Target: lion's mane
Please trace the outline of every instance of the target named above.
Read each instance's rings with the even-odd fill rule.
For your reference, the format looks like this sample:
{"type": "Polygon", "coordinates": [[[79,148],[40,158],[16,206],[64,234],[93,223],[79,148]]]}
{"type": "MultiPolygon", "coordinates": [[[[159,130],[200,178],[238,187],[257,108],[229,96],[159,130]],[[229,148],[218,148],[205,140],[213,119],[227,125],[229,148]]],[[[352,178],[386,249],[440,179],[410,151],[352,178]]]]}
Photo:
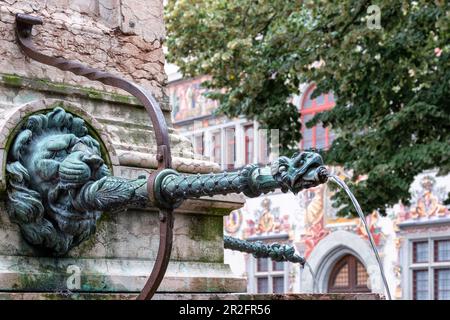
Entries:
{"type": "Polygon", "coordinates": [[[41,197],[40,193],[34,190],[30,183],[30,174],[24,164],[24,160],[30,152],[27,147],[32,141],[53,133],[60,134],[72,134],[81,139],[86,145],[99,151],[99,144],[92,136],[88,135],[88,131],[83,120],[66,112],[62,108],[58,107],[52,111],[45,114],[38,114],[30,116],[23,125],[22,129],[13,142],[8,155],[8,162],[6,168],[7,173],[8,189],[7,211],[11,220],[19,225],[22,233],[26,241],[35,246],[40,247],[55,255],[64,255],[69,250],[83,241],[95,232],[95,224],[101,212],[89,212],[90,219],[80,221],[75,227],[77,232],[71,234],[62,230],[54,220],[49,217],[44,204],[46,200],[41,197]]]}

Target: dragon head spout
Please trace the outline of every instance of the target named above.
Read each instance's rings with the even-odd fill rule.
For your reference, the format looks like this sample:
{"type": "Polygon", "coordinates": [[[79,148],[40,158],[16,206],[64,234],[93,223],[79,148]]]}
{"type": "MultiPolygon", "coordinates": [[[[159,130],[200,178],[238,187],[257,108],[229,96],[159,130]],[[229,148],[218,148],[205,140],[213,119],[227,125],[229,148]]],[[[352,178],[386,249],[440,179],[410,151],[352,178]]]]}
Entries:
{"type": "Polygon", "coordinates": [[[274,161],[271,166],[271,172],[273,177],[279,184],[283,192],[292,191],[293,193],[297,193],[302,190],[316,186],[327,181],[328,174],[326,169],[323,165],[323,160],[319,153],[305,151],[294,155],[292,158],[290,158],[283,156],[274,161]]]}

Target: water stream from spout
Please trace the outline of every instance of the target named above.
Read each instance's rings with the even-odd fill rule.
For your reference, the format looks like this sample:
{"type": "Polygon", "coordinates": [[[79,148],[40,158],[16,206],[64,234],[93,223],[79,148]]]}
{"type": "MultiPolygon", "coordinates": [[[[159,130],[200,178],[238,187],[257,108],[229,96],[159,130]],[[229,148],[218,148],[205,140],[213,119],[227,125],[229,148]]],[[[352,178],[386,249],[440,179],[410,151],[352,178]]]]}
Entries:
{"type": "Polygon", "coordinates": [[[384,270],[380,257],[371,233],[364,215],[362,210],[358,202],[353,194],[346,184],[340,178],[335,175],[329,174],[329,179],[334,182],[342,188],[347,194],[351,200],[360,218],[363,223],[365,229],[371,246],[376,258],[380,271],[386,292],[388,299],[391,300],[391,296],[384,270]]]}

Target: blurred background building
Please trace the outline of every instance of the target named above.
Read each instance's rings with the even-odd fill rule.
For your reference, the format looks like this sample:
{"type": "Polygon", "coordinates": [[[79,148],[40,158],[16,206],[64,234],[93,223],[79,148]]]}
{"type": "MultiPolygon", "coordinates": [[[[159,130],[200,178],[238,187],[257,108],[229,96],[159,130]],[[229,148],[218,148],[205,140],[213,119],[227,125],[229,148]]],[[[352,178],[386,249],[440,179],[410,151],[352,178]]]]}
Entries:
{"type": "MultiPolygon", "coordinates": [[[[306,257],[311,270],[295,264],[274,262],[266,259],[257,259],[247,254],[226,250],[225,259],[236,273],[247,277],[249,293],[322,292],[344,293],[349,292],[384,292],[381,276],[364,228],[359,219],[338,217],[330,199],[332,192],[327,185],[304,191],[296,195],[279,192],[257,198],[247,199],[244,207],[231,213],[224,221],[224,234],[253,241],[288,243],[295,246],[299,254],[306,257]]],[[[411,187],[411,206],[399,204],[389,209],[387,217],[382,217],[376,212],[369,213],[367,220],[384,265],[391,293],[395,299],[450,299],[450,210],[441,202],[450,190],[450,177],[436,177],[436,172],[430,171],[417,176],[411,187]]],[[[172,115],[174,126],[180,133],[191,141],[194,153],[200,158],[208,158],[217,163],[225,170],[236,170],[249,163],[268,164],[271,158],[268,132],[259,128],[257,122],[240,117],[233,119],[216,115],[218,102],[206,99],[203,95],[207,90],[200,86],[207,76],[191,79],[183,79],[175,66],[168,64],[166,68],[169,81],[168,90],[173,111],[172,115]]],[[[331,92],[311,100],[311,95],[315,88],[314,84],[301,85],[298,96],[292,98],[302,114],[302,123],[307,123],[316,113],[332,108],[336,99],[331,92]]],[[[319,125],[312,128],[302,127],[303,140],[298,144],[300,149],[314,148],[321,149],[329,147],[334,137],[332,130],[319,125]]],[[[344,178],[348,174],[339,168],[332,168],[333,172],[344,178]]]]}

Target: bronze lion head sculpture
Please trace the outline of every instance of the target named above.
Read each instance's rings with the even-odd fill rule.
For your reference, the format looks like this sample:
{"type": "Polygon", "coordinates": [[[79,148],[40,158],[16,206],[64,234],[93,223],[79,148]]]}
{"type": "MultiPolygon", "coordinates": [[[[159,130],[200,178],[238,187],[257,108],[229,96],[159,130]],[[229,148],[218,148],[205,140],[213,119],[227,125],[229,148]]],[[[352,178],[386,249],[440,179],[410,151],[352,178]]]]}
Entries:
{"type": "Polygon", "coordinates": [[[48,113],[32,115],[25,122],[13,142],[9,151],[6,170],[8,179],[8,189],[7,210],[11,220],[19,225],[22,233],[26,241],[35,246],[40,247],[56,255],[62,255],[75,246],[79,244],[95,232],[97,220],[102,212],[90,208],[86,209],[78,205],[77,196],[81,188],[90,182],[99,180],[111,174],[102,157],[99,143],[90,135],[83,120],[58,107],[48,113]]]}

